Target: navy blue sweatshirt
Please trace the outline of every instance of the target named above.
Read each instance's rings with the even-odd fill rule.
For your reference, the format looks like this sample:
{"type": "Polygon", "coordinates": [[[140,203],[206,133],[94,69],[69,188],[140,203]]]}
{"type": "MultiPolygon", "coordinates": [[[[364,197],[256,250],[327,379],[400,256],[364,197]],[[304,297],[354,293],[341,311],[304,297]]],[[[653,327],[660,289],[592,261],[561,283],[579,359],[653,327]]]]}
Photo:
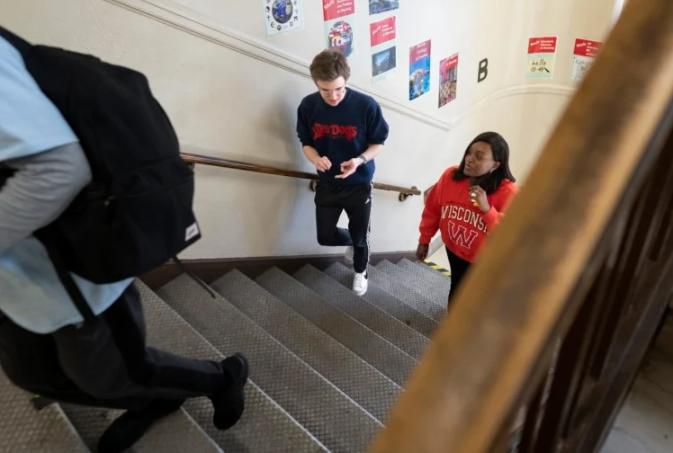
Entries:
{"type": "Polygon", "coordinates": [[[332,186],[369,184],[373,177],[375,166],[373,159],[361,166],[347,179],[336,179],[335,176],[341,173],[340,164],[361,154],[372,144],[383,144],[387,138],[389,129],[378,104],[373,98],[348,87],[345,97],[337,106],[332,106],[324,102],[319,92],[308,95],[303,99],[298,108],[297,131],[299,139],[303,146],[313,146],[320,156],[327,156],[333,165],[327,172],[318,172],[321,182],[332,186]]]}

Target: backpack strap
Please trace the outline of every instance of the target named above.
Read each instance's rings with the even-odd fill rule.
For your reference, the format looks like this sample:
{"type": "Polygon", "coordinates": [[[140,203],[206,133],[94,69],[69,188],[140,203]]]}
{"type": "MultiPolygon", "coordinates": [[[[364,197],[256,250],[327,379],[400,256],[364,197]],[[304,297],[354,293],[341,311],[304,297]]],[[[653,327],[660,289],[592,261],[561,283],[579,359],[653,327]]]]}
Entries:
{"type": "Polygon", "coordinates": [[[32,46],[29,42],[18,36],[1,26],[0,27],[0,36],[6,40],[21,53],[24,58],[32,47],[32,46]]]}
{"type": "Polygon", "coordinates": [[[71,275],[66,269],[60,254],[44,244],[50,259],[57,272],[59,279],[65,288],[75,306],[85,321],[93,320],[96,316],[82,294],[71,275]]]}

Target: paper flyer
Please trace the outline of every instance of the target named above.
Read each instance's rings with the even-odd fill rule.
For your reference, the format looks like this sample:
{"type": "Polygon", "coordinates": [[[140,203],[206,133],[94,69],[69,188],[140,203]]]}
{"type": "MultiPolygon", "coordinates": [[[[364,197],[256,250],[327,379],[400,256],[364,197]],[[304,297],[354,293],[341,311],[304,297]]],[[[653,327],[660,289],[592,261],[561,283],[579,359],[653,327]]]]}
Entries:
{"type": "Polygon", "coordinates": [[[396,39],[396,16],[391,16],[379,21],[374,22],[370,24],[370,43],[372,48],[396,39]]]}
{"type": "Polygon", "coordinates": [[[399,9],[399,0],[369,0],[369,15],[377,14],[389,11],[399,9]]]}
{"type": "Polygon", "coordinates": [[[571,78],[577,81],[582,80],[592,64],[601,47],[602,43],[597,41],[583,39],[577,38],[575,42],[573,57],[572,71],[571,78]]]}
{"type": "Polygon", "coordinates": [[[372,55],[372,77],[379,77],[395,68],[396,68],[396,46],[394,46],[377,52],[372,55]]]}
{"type": "Polygon", "coordinates": [[[265,7],[265,18],[266,30],[268,35],[274,35],[303,27],[303,10],[301,0],[263,0],[265,7]]]}
{"type": "Polygon", "coordinates": [[[427,40],[410,48],[409,57],[409,100],[412,100],[428,92],[430,88],[430,68],[431,46],[431,40],[427,40]]]}
{"type": "Polygon", "coordinates": [[[557,45],[557,37],[534,37],[529,39],[528,52],[528,71],[527,69],[528,78],[535,79],[551,79],[553,76],[555,57],[557,45]]]}
{"type": "Polygon", "coordinates": [[[439,109],[456,98],[457,94],[457,79],[458,59],[458,55],[457,53],[449,57],[440,61],[439,68],[439,109]]]}
{"type": "Polygon", "coordinates": [[[392,16],[370,24],[370,43],[372,50],[372,77],[378,78],[396,67],[396,16],[392,16]]]}
{"type": "Polygon", "coordinates": [[[323,13],[325,21],[330,21],[342,17],[352,15],[355,13],[355,0],[323,0],[323,13]]]}
{"type": "Polygon", "coordinates": [[[353,26],[355,15],[355,0],[323,0],[323,14],[325,22],[326,43],[328,48],[339,48],[347,57],[351,55],[354,49],[354,35],[353,26]]]}

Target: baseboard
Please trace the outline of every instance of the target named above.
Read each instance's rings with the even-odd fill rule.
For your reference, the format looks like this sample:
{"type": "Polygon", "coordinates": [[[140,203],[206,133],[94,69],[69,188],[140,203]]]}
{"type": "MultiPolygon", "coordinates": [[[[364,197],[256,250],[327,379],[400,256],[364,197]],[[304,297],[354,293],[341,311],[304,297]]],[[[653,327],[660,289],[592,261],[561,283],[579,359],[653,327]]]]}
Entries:
{"type": "MultiPolygon", "coordinates": [[[[288,273],[293,273],[304,265],[309,264],[321,270],[336,262],[344,263],[343,254],[335,254],[331,255],[313,255],[274,257],[206,259],[181,260],[184,266],[207,283],[211,282],[233,269],[237,269],[253,279],[269,268],[275,266],[288,273]]],[[[147,273],[140,276],[141,280],[153,289],[159,288],[183,272],[175,262],[169,262],[147,273]]],[[[397,252],[376,253],[371,255],[370,263],[374,265],[383,260],[387,260],[395,262],[403,258],[415,260],[415,251],[401,251],[397,252]]]]}

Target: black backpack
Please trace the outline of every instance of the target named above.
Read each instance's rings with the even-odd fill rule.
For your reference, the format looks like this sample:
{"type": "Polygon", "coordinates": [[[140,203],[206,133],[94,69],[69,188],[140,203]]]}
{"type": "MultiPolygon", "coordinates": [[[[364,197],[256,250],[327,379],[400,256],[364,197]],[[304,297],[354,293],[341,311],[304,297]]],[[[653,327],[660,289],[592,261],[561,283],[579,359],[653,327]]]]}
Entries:
{"type": "Polygon", "coordinates": [[[163,263],[200,238],[200,231],[192,209],[194,186],[193,170],[180,159],[177,137],[165,112],[152,95],[146,77],[134,70],[106,63],[95,57],[48,46],[32,45],[0,26],[0,35],[12,44],[21,54],[28,70],[44,93],[60,111],[79,139],[92,171],[92,181],[54,222],[34,233],[44,244],[59,271],[67,270],[96,283],[107,283],[142,274],[163,263]]]}

